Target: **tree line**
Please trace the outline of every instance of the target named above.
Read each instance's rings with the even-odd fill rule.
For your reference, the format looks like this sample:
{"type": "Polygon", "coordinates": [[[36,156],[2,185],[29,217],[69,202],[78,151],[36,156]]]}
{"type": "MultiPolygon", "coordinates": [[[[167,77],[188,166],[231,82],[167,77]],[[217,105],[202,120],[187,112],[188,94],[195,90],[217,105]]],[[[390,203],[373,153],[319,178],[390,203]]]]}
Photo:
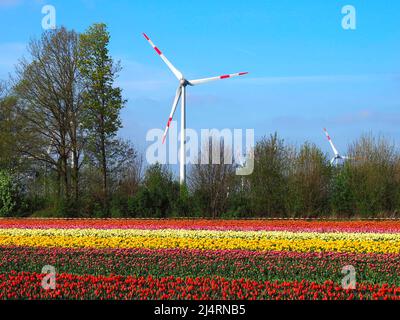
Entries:
{"type": "MultiPolygon", "coordinates": [[[[0,216],[116,217],[207,217],[211,218],[270,217],[399,217],[400,205],[400,153],[396,146],[383,136],[363,135],[349,146],[348,153],[351,159],[338,166],[332,166],[327,155],[314,144],[307,142],[298,147],[287,143],[275,133],[258,140],[254,148],[254,172],[247,176],[236,176],[237,163],[224,164],[224,141],[220,141],[221,164],[193,165],[189,167],[187,185],[181,186],[168,166],[156,164],[145,167],[142,156],[129,141],[119,138],[118,132],[121,127],[120,113],[126,104],[122,91],[115,83],[121,68],[120,63],[113,60],[109,52],[110,35],[105,24],[95,24],[82,34],[62,28],[45,32],[40,39],[33,39],[28,46],[29,57],[20,60],[12,78],[0,85],[0,216]]],[[[202,148],[215,148],[211,141],[202,148]]]]}
{"type": "Polygon", "coordinates": [[[24,214],[48,208],[50,210],[73,216],[81,215],[82,210],[96,212],[100,216],[109,216],[114,185],[126,177],[134,178],[138,155],[130,142],[118,138],[117,133],[121,127],[120,112],[126,102],[122,97],[122,90],[114,84],[121,68],[118,62],[114,62],[108,50],[110,36],[104,24],[94,24],[83,34],[62,28],[45,32],[40,39],[31,40],[28,47],[29,56],[20,60],[16,67],[15,74],[7,83],[2,85],[0,128],[1,132],[0,141],[1,150],[0,167],[5,185],[11,183],[6,181],[13,180],[13,190],[8,191],[8,198],[14,195],[13,208],[6,211],[24,214]]]}

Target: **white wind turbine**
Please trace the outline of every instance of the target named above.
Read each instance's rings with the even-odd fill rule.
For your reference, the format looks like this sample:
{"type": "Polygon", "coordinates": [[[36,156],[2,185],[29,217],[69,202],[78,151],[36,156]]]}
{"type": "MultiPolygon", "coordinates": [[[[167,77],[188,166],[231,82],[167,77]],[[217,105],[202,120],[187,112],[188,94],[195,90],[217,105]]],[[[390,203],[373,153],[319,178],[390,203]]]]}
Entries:
{"type": "Polygon", "coordinates": [[[186,117],[185,113],[186,111],[186,85],[193,86],[209,82],[233,77],[240,76],[247,74],[249,72],[243,72],[213,77],[194,80],[189,80],[185,79],[182,73],[172,65],[172,64],[164,55],[154,44],[144,32],[143,34],[146,39],[165,63],[179,81],[179,83],[173,103],[172,108],[166,127],[163,137],[163,143],[164,143],[169,128],[171,123],[178,104],[180,97],[181,99],[181,122],[180,141],[181,145],[180,152],[180,183],[183,184],[185,183],[185,141],[186,117]]]}
{"type": "Polygon", "coordinates": [[[331,160],[331,165],[338,165],[340,161],[348,160],[352,158],[349,157],[340,155],[332,141],[332,140],[325,127],[324,130],[324,131],[327,138],[329,142],[334,153],[334,157],[331,160]]]}
{"type": "Polygon", "coordinates": [[[244,187],[244,178],[242,172],[245,172],[247,158],[245,154],[241,154],[240,149],[237,149],[235,160],[236,166],[235,170],[236,174],[236,175],[241,176],[241,188],[243,191],[244,187]]]}
{"type": "Polygon", "coordinates": [[[235,160],[235,164],[236,163],[238,168],[242,168],[245,167],[246,161],[246,155],[241,153],[239,148],[237,148],[235,160]]]}

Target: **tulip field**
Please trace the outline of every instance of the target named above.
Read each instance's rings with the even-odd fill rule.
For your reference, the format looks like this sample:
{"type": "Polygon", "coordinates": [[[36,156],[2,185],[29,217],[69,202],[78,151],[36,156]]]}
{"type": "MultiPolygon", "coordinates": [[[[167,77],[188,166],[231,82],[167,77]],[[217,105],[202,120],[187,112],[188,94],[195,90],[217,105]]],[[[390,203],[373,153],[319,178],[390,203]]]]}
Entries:
{"type": "Polygon", "coordinates": [[[294,220],[119,220],[108,219],[104,220],[78,219],[74,220],[50,219],[0,219],[0,299],[190,299],[201,300],[228,299],[294,300],[391,299],[400,300],[400,221],[316,221],[294,220]],[[42,288],[42,281],[46,274],[41,271],[45,265],[55,267],[56,288],[46,289],[42,288]],[[354,267],[356,279],[356,288],[343,288],[342,279],[347,275],[341,272],[346,265],[354,267]]]}

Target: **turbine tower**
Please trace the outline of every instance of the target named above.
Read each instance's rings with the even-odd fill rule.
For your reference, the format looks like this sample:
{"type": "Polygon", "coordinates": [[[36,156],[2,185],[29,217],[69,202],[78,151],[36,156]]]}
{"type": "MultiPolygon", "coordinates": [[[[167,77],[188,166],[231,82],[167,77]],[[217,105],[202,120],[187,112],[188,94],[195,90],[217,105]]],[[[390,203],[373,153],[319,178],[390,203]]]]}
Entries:
{"type": "Polygon", "coordinates": [[[199,79],[195,80],[187,80],[179,70],[174,67],[174,66],[165,56],[159,49],[150,39],[144,32],[143,34],[145,38],[172,72],[179,81],[179,85],[177,89],[176,93],[163,137],[163,143],[165,142],[166,136],[171,123],[180,98],[181,100],[181,122],[180,141],[181,145],[180,152],[180,182],[182,186],[185,182],[185,178],[186,174],[185,169],[185,156],[186,150],[185,145],[186,113],[186,86],[193,86],[213,81],[230,78],[247,74],[249,72],[242,72],[233,74],[229,74],[208,78],[199,79]]]}

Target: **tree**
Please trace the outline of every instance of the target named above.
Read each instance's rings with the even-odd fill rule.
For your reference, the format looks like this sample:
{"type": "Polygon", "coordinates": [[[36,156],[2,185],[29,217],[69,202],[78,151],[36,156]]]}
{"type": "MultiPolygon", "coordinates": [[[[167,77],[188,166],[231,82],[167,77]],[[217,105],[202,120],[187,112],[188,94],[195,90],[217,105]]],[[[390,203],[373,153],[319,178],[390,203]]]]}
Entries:
{"type": "Polygon", "coordinates": [[[398,218],[400,215],[400,156],[397,152],[396,157],[396,159],[394,167],[394,173],[395,191],[395,208],[394,213],[398,218]]]}
{"type": "MultiPolygon", "coordinates": [[[[134,196],[138,190],[142,179],[143,163],[143,159],[139,153],[130,142],[119,139],[114,139],[109,145],[107,149],[108,169],[108,178],[111,216],[124,216],[127,212],[127,205],[128,199],[134,196]]],[[[82,173],[82,177],[84,188],[84,192],[87,202],[92,203],[101,203],[103,198],[102,177],[101,169],[96,166],[97,162],[92,153],[85,155],[85,165],[82,173]]],[[[107,212],[97,207],[97,215],[104,217],[107,216],[107,212]]],[[[89,215],[92,210],[89,204],[89,208],[84,211],[89,215]]]]}
{"type": "Polygon", "coordinates": [[[291,155],[291,148],[284,145],[284,141],[278,137],[277,133],[267,138],[265,137],[256,143],[254,154],[254,169],[253,174],[249,176],[251,207],[254,214],[260,216],[284,215],[286,211],[287,187],[287,179],[289,168],[289,159],[291,155]]]}
{"type": "Polygon", "coordinates": [[[11,175],[7,172],[3,170],[0,170],[0,217],[12,216],[14,210],[16,206],[16,191],[12,179],[11,175]]]}
{"type": "Polygon", "coordinates": [[[48,165],[57,172],[58,188],[57,194],[61,203],[72,204],[77,204],[79,195],[79,181],[80,157],[84,139],[79,125],[82,102],[82,86],[77,66],[78,58],[78,35],[73,31],[69,31],[64,28],[46,31],[39,40],[32,40],[29,45],[28,50],[30,54],[30,60],[22,59],[17,68],[17,80],[14,88],[19,100],[19,112],[26,120],[25,132],[30,132],[30,139],[20,136],[20,150],[25,156],[48,165]]]}
{"type": "Polygon", "coordinates": [[[396,179],[396,164],[398,160],[398,156],[394,144],[389,141],[383,136],[374,137],[372,134],[364,134],[349,147],[348,154],[354,159],[351,163],[351,188],[353,191],[357,213],[369,216],[383,213],[394,212],[397,204],[399,185],[396,179]]]}
{"type": "Polygon", "coordinates": [[[112,188],[121,194],[128,197],[133,196],[137,192],[143,177],[143,158],[130,142],[118,139],[113,142],[113,147],[108,150],[113,152],[109,155],[110,162],[109,171],[112,188]]]}
{"type": "Polygon", "coordinates": [[[85,91],[83,97],[83,116],[82,125],[87,134],[88,139],[88,143],[86,152],[94,159],[97,167],[101,170],[102,178],[102,201],[104,210],[108,215],[109,207],[109,170],[110,162],[108,156],[109,152],[108,150],[113,143],[117,132],[121,126],[120,116],[120,112],[123,107],[125,102],[122,98],[122,89],[113,86],[118,73],[121,69],[119,63],[114,63],[109,53],[108,48],[110,37],[105,24],[94,24],[85,33],[80,36],[79,47],[79,69],[82,75],[85,86],[85,91]]]}
{"type": "MultiPolygon", "coordinates": [[[[199,161],[192,167],[188,178],[189,188],[192,193],[198,207],[199,207],[201,214],[205,214],[213,219],[219,217],[228,209],[229,193],[235,190],[234,182],[235,180],[235,169],[233,164],[226,163],[224,155],[230,151],[228,147],[225,148],[223,139],[216,142],[215,143],[211,137],[203,147],[203,154],[208,154],[209,157],[207,163],[202,163],[199,161]],[[219,163],[213,163],[213,155],[219,158],[219,163]]],[[[198,158],[202,157],[201,152],[198,158]]]]}
{"type": "MultiPolygon", "coordinates": [[[[23,158],[18,150],[18,146],[19,142],[18,135],[25,131],[25,126],[22,118],[19,114],[17,108],[18,99],[13,93],[8,90],[6,84],[0,82],[0,160],[0,169],[5,169],[11,171],[15,174],[18,174],[22,172],[26,169],[26,159],[23,158]]],[[[26,137],[30,133],[25,133],[26,137]]]]}
{"type": "Polygon", "coordinates": [[[340,167],[333,170],[332,182],[331,195],[331,202],[333,213],[339,216],[349,216],[353,215],[355,211],[353,190],[351,183],[352,165],[348,162],[346,162],[343,167],[340,167]]]}
{"type": "Polygon", "coordinates": [[[5,85],[0,82],[0,151],[0,169],[6,169],[10,170],[17,167],[18,159],[17,154],[14,147],[15,142],[15,113],[16,99],[6,94],[5,85]]]}
{"type": "Polygon", "coordinates": [[[167,168],[167,167],[157,163],[147,168],[144,179],[143,184],[138,191],[134,198],[131,210],[132,210],[134,214],[144,215],[148,217],[152,217],[165,218],[169,215],[171,215],[175,207],[175,203],[179,196],[179,183],[173,180],[172,173],[167,168]]]}
{"type": "Polygon", "coordinates": [[[331,171],[327,158],[317,146],[306,142],[301,147],[295,157],[291,159],[293,161],[288,179],[289,191],[287,203],[289,212],[299,216],[313,215],[314,216],[326,213],[329,209],[329,191],[331,171]]]}
{"type": "Polygon", "coordinates": [[[186,184],[182,184],[184,185],[181,185],[179,191],[179,195],[175,202],[175,214],[179,217],[185,217],[192,216],[193,214],[194,208],[193,199],[190,193],[189,189],[186,184]]]}

